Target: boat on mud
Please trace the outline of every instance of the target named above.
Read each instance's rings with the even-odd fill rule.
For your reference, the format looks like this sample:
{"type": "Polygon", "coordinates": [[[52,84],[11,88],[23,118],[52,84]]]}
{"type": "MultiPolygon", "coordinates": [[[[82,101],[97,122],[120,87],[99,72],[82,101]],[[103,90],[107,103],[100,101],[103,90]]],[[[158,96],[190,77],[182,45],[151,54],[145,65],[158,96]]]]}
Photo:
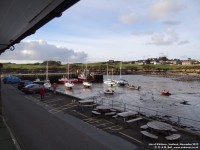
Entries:
{"type": "Polygon", "coordinates": [[[114,94],[114,90],[109,89],[105,89],[107,90],[104,90],[104,94],[114,94]]]}
{"type": "Polygon", "coordinates": [[[74,85],[73,83],[68,82],[63,85],[68,89],[72,89],[74,85]]]}
{"type": "Polygon", "coordinates": [[[83,81],[83,86],[86,88],[90,88],[92,85],[93,84],[86,81],[83,81]]]}
{"type": "Polygon", "coordinates": [[[136,90],[140,90],[141,88],[141,86],[136,86],[127,84],[127,88],[129,89],[136,90]]]}
{"type": "Polygon", "coordinates": [[[167,89],[166,91],[165,89],[161,91],[161,95],[166,95],[167,96],[171,95],[171,94],[167,89]]]}

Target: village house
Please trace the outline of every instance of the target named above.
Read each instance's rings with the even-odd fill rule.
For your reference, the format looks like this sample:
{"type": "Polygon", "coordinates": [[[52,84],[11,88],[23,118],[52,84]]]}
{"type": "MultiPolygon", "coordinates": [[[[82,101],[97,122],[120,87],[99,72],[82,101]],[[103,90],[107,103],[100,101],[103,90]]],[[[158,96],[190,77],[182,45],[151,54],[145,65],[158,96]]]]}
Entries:
{"type": "Polygon", "coordinates": [[[193,65],[193,60],[182,60],[182,65],[193,65]]]}

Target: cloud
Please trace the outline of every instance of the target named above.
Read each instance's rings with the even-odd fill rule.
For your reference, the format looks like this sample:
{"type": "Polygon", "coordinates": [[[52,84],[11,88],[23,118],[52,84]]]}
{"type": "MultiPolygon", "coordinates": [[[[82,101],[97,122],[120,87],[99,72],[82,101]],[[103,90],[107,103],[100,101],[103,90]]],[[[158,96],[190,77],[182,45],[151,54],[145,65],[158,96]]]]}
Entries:
{"type": "Polygon", "coordinates": [[[189,57],[186,55],[184,55],[179,58],[185,59],[189,57]]]}
{"type": "Polygon", "coordinates": [[[159,0],[158,2],[153,4],[150,8],[150,12],[149,13],[151,18],[158,19],[163,18],[161,17],[165,17],[169,15],[175,14],[184,8],[183,4],[181,2],[183,1],[178,0],[174,1],[176,0],[159,0]]]}
{"type": "Polygon", "coordinates": [[[187,40],[183,40],[185,41],[181,41],[177,44],[180,45],[188,44],[190,42],[187,40]]]}
{"type": "Polygon", "coordinates": [[[110,27],[115,30],[120,28],[121,27],[120,24],[114,24],[110,27]]]}
{"type": "Polygon", "coordinates": [[[132,24],[138,21],[138,16],[136,14],[132,12],[133,13],[130,13],[126,15],[121,15],[119,19],[122,23],[127,24],[132,24]]]}
{"type": "Polygon", "coordinates": [[[163,24],[170,25],[178,25],[182,22],[179,21],[171,20],[170,20],[163,21],[163,24]]]}
{"type": "Polygon", "coordinates": [[[66,62],[69,60],[71,61],[82,62],[86,60],[87,56],[88,55],[84,52],[75,52],[74,50],[63,47],[52,45],[44,41],[36,41],[24,42],[24,41],[19,44],[20,45],[15,45],[15,50],[13,51],[12,52],[7,50],[6,52],[1,55],[0,56],[1,60],[5,60],[13,62],[19,62],[23,60],[23,61],[28,62],[33,62],[33,61],[37,62],[41,62],[45,60],[53,60],[57,61],[66,62]]]}
{"type": "Polygon", "coordinates": [[[138,36],[151,35],[155,32],[152,31],[136,31],[132,32],[133,37],[134,36],[138,36]]]}
{"type": "Polygon", "coordinates": [[[178,41],[179,40],[178,35],[175,31],[170,28],[167,28],[163,31],[165,32],[157,33],[153,34],[151,37],[152,42],[148,43],[148,44],[159,45],[171,45],[178,41]]]}

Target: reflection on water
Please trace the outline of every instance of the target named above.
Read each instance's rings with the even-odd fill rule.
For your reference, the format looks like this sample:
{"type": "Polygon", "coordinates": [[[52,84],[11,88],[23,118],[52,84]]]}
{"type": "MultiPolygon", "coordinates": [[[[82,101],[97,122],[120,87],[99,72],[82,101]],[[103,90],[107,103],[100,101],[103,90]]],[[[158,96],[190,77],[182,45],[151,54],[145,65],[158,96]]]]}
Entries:
{"type": "MultiPolygon", "coordinates": [[[[134,90],[129,89],[125,87],[111,87],[115,91],[115,95],[105,95],[102,91],[108,88],[108,87],[102,83],[93,83],[92,88],[88,89],[84,88],[82,84],[76,84],[72,90],[66,90],[63,85],[59,85],[58,89],[64,93],[85,99],[106,100],[111,101],[111,100],[125,103],[133,105],[151,109],[175,115],[192,119],[200,121],[200,85],[198,81],[188,82],[176,81],[171,78],[154,77],[138,75],[124,75],[123,78],[127,80],[131,84],[138,86],[142,86],[140,91],[134,90]],[[168,89],[172,95],[169,96],[164,96],[159,93],[163,89],[168,89]],[[189,105],[185,105],[181,102],[187,101],[189,105]]],[[[119,79],[119,76],[114,76],[114,79],[119,79]]],[[[200,129],[200,124],[199,127],[200,129]]]]}

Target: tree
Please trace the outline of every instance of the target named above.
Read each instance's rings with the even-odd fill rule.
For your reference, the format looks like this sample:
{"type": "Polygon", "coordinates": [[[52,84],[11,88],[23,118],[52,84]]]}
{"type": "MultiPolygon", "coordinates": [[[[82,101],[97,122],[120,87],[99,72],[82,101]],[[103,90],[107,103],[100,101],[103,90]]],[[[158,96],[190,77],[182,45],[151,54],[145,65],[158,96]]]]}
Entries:
{"type": "Polygon", "coordinates": [[[165,56],[161,56],[163,57],[159,57],[159,61],[167,61],[169,59],[165,56]]]}

